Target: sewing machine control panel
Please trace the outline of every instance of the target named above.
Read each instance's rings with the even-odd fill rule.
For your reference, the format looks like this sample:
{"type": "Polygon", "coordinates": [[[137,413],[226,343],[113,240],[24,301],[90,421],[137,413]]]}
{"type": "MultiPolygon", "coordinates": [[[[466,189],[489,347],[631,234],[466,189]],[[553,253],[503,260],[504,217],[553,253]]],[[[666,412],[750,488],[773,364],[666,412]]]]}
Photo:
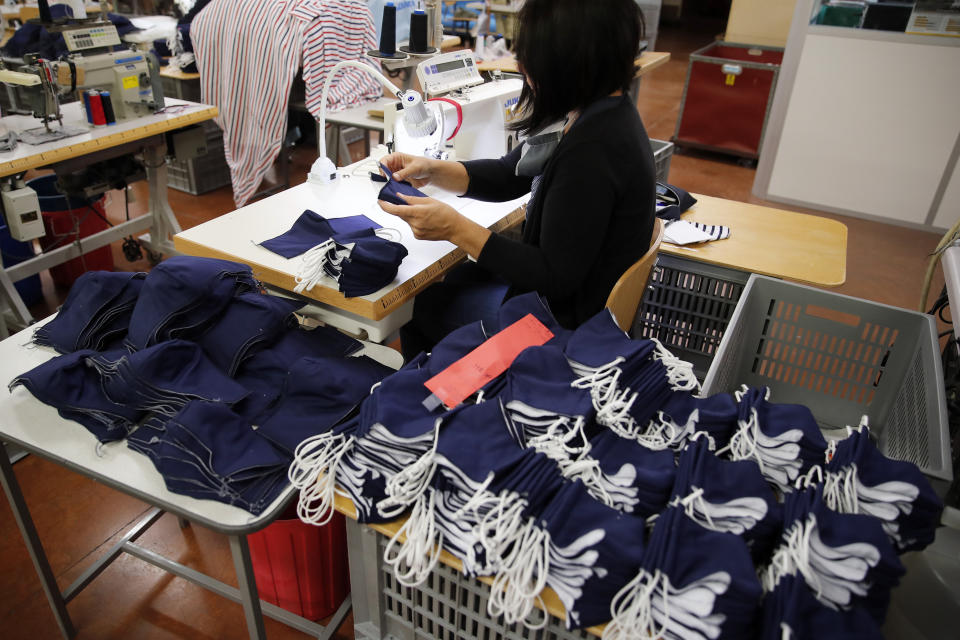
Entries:
{"type": "Polygon", "coordinates": [[[80,51],[90,49],[118,45],[122,44],[115,26],[108,23],[62,32],[69,51],[80,51]]]}
{"type": "Polygon", "coordinates": [[[436,95],[475,85],[482,84],[483,80],[478,71],[471,50],[451,52],[430,58],[420,63],[417,67],[417,76],[426,94],[436,95]]]}

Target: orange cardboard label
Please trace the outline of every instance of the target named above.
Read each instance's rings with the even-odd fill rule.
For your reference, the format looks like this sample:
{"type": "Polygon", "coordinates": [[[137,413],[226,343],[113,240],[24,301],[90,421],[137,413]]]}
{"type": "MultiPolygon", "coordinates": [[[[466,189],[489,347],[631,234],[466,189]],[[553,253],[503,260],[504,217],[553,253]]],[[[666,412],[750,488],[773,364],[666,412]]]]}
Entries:
{"type": "Polygon", "coordinates": [[[453,408],[469,397],[487,383],[505,371],[526,347],[543,345],[553,337],[553,333],[530,313],[493,336],[465,356],[425,382],[425,386],[448,408],[453,408]]]}

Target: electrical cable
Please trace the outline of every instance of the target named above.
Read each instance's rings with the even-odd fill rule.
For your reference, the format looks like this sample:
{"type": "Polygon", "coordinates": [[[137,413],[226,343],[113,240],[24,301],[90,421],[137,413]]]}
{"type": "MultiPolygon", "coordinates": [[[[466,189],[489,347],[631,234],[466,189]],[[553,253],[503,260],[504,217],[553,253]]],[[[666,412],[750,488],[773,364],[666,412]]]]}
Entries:
{"type": "Polygon", "coordinates": [[[926,308],[929,291],[933,275],[936,265],[945,249],[957,238],[960,231],[960,219],[944,234],[935,250],[932,253],[926,270],[922,287],[920,304],[917,310],[924,312],[926,308]]]}

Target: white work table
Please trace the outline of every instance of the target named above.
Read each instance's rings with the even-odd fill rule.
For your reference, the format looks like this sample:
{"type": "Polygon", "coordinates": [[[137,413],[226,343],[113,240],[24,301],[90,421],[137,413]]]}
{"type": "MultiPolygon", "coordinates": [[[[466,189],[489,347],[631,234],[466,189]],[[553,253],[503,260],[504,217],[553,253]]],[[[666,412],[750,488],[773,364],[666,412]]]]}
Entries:
{"type": "MultiPolygon", "coordinates": [[[[337,290],[335,282],[330,279],[301,294],[316,304],[321,320],[356,333],[365,329],[370,340],[381,342],[409,320],[414,296],[465,258],[465,253],[450,242],[416,240],[406,223],[382,210],[377,204],[377,195],[384,183],[371,181],[368,172],[377,168],[369,159],[338,171],[339,178],[331,185],[318,185],[307,182],[177,234],[174,238],[175,249],[185,254],[226,259],[251,265],[255,278],[286,293],[293,290],[302,258],[286,259],[256,244],[286,232],[307,208],[327,218],[364,214],[382,227],[395,229],[409,253],[403,261],[393,282],[375,293],[363,297],[347,298],[337,290]]],[[[504,203],[487,203],[461,198],[427,186],[425,193],[449,203],[472,220],[496,231],[517,223],[524,216],[521,206],[527,197],[504,203]]]]}

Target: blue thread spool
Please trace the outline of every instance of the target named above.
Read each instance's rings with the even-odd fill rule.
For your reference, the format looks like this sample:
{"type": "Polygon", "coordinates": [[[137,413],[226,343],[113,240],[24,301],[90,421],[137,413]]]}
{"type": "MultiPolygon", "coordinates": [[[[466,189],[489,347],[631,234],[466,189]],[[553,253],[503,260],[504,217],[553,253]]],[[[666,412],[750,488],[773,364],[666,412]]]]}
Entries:
{"type": "Polygon", "coordinates": [[[368,55],[379,58],[390,59],[404,59],[408,57],[405,53],[397,52],[396,47],[396,7],[393,2],[387,2],[384,7],[381,24],[379,50],[373,51],[368,51],[368,55]]]}
{"type": "Polygon", "coordinates": [[[90,100],[88,91],[82,91],[81,94],[82,95],[87,122],[92,125],[93,121],[90,100]]]}
{"type": "Polygon", "coordinates": [[[436,52],[436,48],[428,46],[428,19],[426,13],[422,10],[416,10],[411,14],[409,44],[404,46],[400,47],[401,51],[412,54],[417,54],[422,55],[436,52]]]}

